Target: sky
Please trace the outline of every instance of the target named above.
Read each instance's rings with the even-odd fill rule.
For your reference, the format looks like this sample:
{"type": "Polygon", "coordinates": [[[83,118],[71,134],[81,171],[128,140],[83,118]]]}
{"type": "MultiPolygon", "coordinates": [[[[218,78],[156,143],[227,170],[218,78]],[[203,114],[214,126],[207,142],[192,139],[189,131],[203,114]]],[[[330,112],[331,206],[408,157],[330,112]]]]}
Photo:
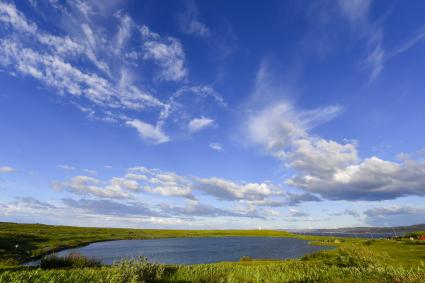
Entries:
{"type": "Polygon", "coordinates": [[[425,36],[424,1],[321,0],[313,1],[192,1],[0,0],[0,221],[84,226],[189,229],[292,229],[411,225],[425,222],[425,79],[425,36]]]}

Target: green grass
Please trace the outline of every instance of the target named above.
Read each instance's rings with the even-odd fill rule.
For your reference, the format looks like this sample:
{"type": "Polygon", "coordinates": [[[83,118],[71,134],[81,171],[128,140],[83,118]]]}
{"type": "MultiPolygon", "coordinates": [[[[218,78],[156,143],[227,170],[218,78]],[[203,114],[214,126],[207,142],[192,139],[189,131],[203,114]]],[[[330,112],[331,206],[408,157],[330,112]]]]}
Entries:
{"type": "Polygon", "coordinates": [[[100,261],[93,258],[89,258],[81,255],[78,253],[70,253],[69,255],[63,256],[58,256],[54,254],[45,256],[41,260],[39,265],[41,269],[47,269],[68,268],[76,268],[95,267],[99,267],[102,265],[100,261]]]}
{"type": "Polygon", "coordinates": [[[235,230],[155,230],[133,229],[86,228],[58,226],[0,223],[0,264],[4,264],[0,271],[0,282],[181,282],[290,282],[424,282],[425,274],[425,246],[403,238],[396,240],[378,240],[295,235],[281,231],[235,230]],[[226,262],[211,264],[189,265],[172,265],[152,264],[143,259],[127,261],[111,266],[94,267],[89,260],[79,257],[63,260],[52,257],[50,269],[18,267],[17,263],[63,248],[82,245],[97,241],[124,239],[144,239],[174,237],[222,237],[225,236],[254,236],[291,237],[309,240],[316,245],[331,245],[337,248],[304,256],[300,259],[288,260],[251,260],[243,257],[240,262],[226,262]]]}
{"type": "Polygon", "coordinates": [[[141,260],[125,261],[112,266],[95,268],[53,269],[47,270],[39,269],[28,269],[0,271],[0,282],[16,283],[61,282],[109,282],[113,283],[128,282],[174,282],[178,283],[191,282],[203,282],[207,283],[224,282],[232,283],[283,282],[422,282],[425,277],[425,265],[414,268],[383,266],[373,260],[369,252],[355,250],[343,251],[332,260],[322,261],[317,258],[311,261],[295,260],[257,262],[255,261],[235,263],[225,263],[190,265],[172,265],[154,264],[141,260]]]}

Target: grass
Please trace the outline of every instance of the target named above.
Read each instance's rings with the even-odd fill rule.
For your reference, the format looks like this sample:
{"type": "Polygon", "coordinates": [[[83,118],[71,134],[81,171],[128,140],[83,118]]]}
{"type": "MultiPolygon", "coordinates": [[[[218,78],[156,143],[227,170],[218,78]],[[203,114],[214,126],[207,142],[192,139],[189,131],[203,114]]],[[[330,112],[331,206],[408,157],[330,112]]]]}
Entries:
{"type": "Polygon", "coordinates": [[[423,282],[425,277],[425,245],[417,244],[405,238],[394,240],[378,240],[295,235],[281,231],[235,230],[164,230],[85,228],[60,226],[0,223],[0,267],[0,282],[181,282],[303,282],[423,282]],[[300,259],[290,260],[256,260],[242,257],[240,262],[226,262],[211,264],[189,265],[167,265],[150,263],[143,259],[126,261],[109,266],[101,266],[95,261],[76,255],[63,259],[48,256],[42,268],[29,268],[16,266],[21,262],[56,250],[83,245],[91,242],[121,239],[145,239],[175,237],[222,237],[225,236],[252,236],[293,237],[309,240],[316,245],[331,245],[338,248],[307,255],[300,259]]]}
{"type": "Polygon", "coordinates": [[[173,282],[177,283],[202,282],[208,283],[223,282],[229,283],[286,282],[422,282],[425,277],[425,265],[411,268],[384,266],[374,261],[371,252],[356,249],[343,251],[336,257],[323,261],[317,257],[313,260],[295,260],[256,262],[257,261],[229,263],[204,264],[196,265],[169,265],[148,263],[145,259],[125,261],[107,267],[93,268],[56,269],[44,270],[40,268],[36,269],[8,270],[0,272],[0,282],[16,283],[39,282],[116,282],[173,282]]]}
{"type": "Polygon", "coordinates": [[[97,267],[101,267],[101,262],[95,259],[85,257],[77,253],[70,253],[69,255],[60,257],[54,254],[43,257],[40,262],[40,268],[43,269],[69,268],[76,268],[97,267]]]}

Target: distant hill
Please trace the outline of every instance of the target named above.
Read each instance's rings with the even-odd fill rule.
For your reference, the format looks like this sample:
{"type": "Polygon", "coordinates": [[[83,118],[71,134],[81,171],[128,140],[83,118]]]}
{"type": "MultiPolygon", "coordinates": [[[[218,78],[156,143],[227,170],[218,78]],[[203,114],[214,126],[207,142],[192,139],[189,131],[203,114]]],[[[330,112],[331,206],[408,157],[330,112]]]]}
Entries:
{"type": "Polygon", "coordinates": [[[330,233],[395,233],[401,233],[403,234],[418,231],[425,231],[425,223],[423,224],[419,224],[408,226],[386,227],[350,227],[331,229],[309,229],[299,230],[296,232],[307,232],[330,233]]]}

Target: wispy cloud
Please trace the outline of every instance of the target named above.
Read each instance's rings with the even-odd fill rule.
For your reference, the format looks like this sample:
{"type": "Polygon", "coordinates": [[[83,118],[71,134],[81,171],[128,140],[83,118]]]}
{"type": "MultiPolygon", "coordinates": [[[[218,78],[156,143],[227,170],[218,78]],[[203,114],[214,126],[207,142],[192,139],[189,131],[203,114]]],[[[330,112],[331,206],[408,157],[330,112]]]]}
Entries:
{"type": "Polygon", "coordinates": [[[13,167],[7,166],[0,166],[0,173],[11,173],[16,171],[13,167]]]}
{"type": "Polygon", "coordinates": [[[184,1],[184,11],[178,15],[178,21],[180,28],[182,32],[196,36],[203,37],[207,37],[210,35],[210,31],[208,27],[203,23],[199,20],[200,14],[197,6],[194,1],[184,1]]]}
{"type": "Polygon", "coordinates": [[[417,44],[425,39],[425,27],[422,27],[415,35],[402,45],[399,47],[390,52],[389,51],[388,57],[390,57],[398,55],[407,51],[412,48],[417,44]]]}
{"type": "Polygon", "coordinates": [[[391,205],[393,206],[380,207],[372,208],[365,211],[364,213],[366,217],[365,221],[371,225],[388,226],[399,226],[401,222],[403,225],[410,225],[420,223],[422,223],[425,216],[425,208],[421,206],[409,206],[391,205]]]}
{"type": "Polygon", "coordinates": [[[197,132],[201,130],[209,127],[213,127],[215,124],[213,119],[205,117],[201,117],[199,118],[195,118],[191,120],[188,124],[188,127],[191,132],[197,132]]]}
{"type": "Polygon", "coordinates": [[[143,46],[145,52],[143,58],[148,60],[151,59],[162,69],[158,74],[159,80],[180,81],[186,78],[187,74],[187,70],[185,64],[185,54],[180,41],[172,37],[162,37],[158,34],[153,32],[146,26],[141,26],[140,32],[144,41],[143,46]]]}
{"type": "Polygon", "coordinates": [[[217,143],[211,143],[208,145],[209,147],[210,148],[217,151],[224,151],[224,149],[222,145],[223,144],[217,143]]]}
{"type": "Polygon", "coordinates": [[[121,11],[115,13],[109,21],[116,26],[116,31],[102,29],[98,24],[98,19],[104,17],[104,10],[111,5],[99,5],[94,2],[62,2],[42,3],[53,9],[66,20],[55,23],[57,34],[47,31],[28,18],[11,3],[0,3],[0,17],[2,37],[0,39],[0,66],[11,74],[35,79],[51,90],[68,99],[91,118],[111,122],[136,128],[144,140],[156,144],[171,140],[170,136],[163,132],[163,124],[170,122],[167,119],[170,114],[185,117],[172,120],[187,123],[187,115],[200,107],[189,107],[184,111],[178,111],[183,107],[178,98],[189,93],[198,95],[197,104],[211,96],[219,106],[225,104],[222,98],[212,87],[203,85],[191,86],[184,48],[179,39],[154,32],[146,25],[137,25],[129,15],[121,11]],[[175,82],[175,94],[170,98],[161,97],[155,93],[166,80],[175,82]],[[152,120],[152,115],[157,117],[156,126],[140,121],[140,113],[152,120]],[[145,65],[152,63],[153,73],[146,71],[145,65]],[[145,77],[140,80],[140,73],[145,77]]]}
{"type": "Polygon", "coordinates": [[[127,125],[132,127],[136,129],[138,132],[141,138],[148,141],[148,142],[152,142],[154,144],[159,144],[164,143],[169,141],[169,137],[163,132],[160,125],[152,126],[154,125],[149,124],[137,119],[134,120],[125,122],[127,125]]]}
{"type": "Polygon", "coordinates": [[[76,168],[73,166],[65,164],[60,164],[62,165],[58,165],[57,167],[63,170],[68,171],[74,171],[76,168]]]}

